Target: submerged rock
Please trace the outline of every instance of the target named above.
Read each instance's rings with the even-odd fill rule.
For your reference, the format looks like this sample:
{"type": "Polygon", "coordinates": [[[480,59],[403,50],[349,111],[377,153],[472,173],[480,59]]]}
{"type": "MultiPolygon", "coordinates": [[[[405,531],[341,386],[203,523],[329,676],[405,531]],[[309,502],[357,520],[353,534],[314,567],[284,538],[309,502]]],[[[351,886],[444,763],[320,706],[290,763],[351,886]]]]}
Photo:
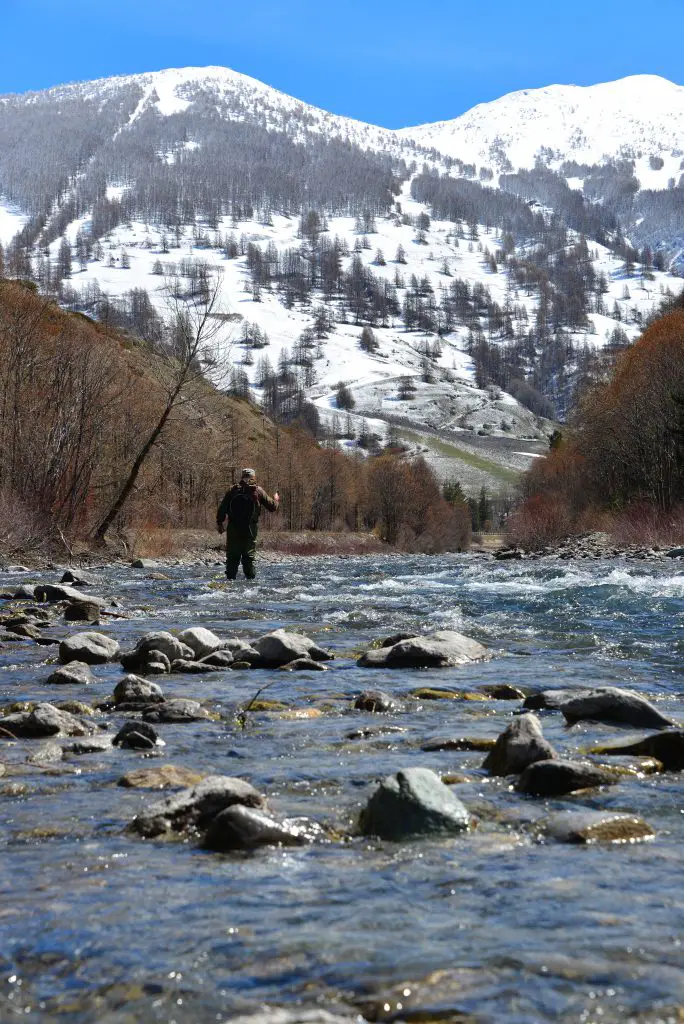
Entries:
{"type": "Polygon", "coordinates": [[[293,660],[285,664],[280,666],[281,671],[327,671],[327,667],[319,661],[316,661],[309,657],[302,657],[293,660]]]}
{"type": "Polygon", "coordinates": [[[257,808],[236,804],[220,812],[211,822],[202,845],[207,849],[217,852],[227,852],[239,850],[249,850],[266,845],[304,845],[312,841],[311,831],[300,825],[279,821],[257,808]]]}
{"type": "Polygon", "coordinates": [[[536,716],[528,713],[514,719],[497,739],[494,746],[481,766],[492,775],[503,776],[520,773],[531,763],[542,760],[554,759],[558,756],[550,743],[544,739],[540,723],[536,716]]]}
{"type": "Polygon", "coordinates": [[[259,808],[264,807],[264,798],[250,783],[238,778],[226,776],[209,776],[196,785],[153,805],[133,819],[130,829],[140,835],[149,838],[167,833],[206,828],[219,813],[229,807],[237,804],[259,808]]]}
{"type": "Polygon", "coordinates": [[[94,631],[78,633],[62,641],[59,646],[59,657],[64,664],[76,661],[84,662],[88,664],[102,664],[113,660],[119,655],[120,649],[117,641],[103,634],[94,631]]]}
{"type": "Polygon", "coordinates": [[[615,784],[620,780],[615,774],[588,762],[575,762],[558,758],[533,762],[523,772],[517,782],[516,789],[520,792],[536,796],[559,796],[584,788],[615,784]]]}
{"type": "Polygon", "coordinates": [[[501,684],[492,684],[480,687],[481,691],[492,699],[503,700],[524,700],[526,696],[524,692],[517,687],[510,684],[503,683],[501,684]]]}
{"type": "Polygon", "coordinates": [[[154,789],[183,788],[195,785],[202,780],[203,775],[181,766],[167,763],[156,767],[135,770],[127,773],[118,780],[117,785],[128,788],[147,788],[154,789]]]}
{"type": "Polygon", "coordinates": [[[180,633],[178,639],[192,650],[194,660],[200,660],[206,656],[210,655],[224,647],[225,642],[210,630],[203,627],[193,627],[187,629],[180,633]]]}
{"type": "MultiPolygon", "coordinates": [[[[252,645],[264,665],[274,667],[288,664],[299,658],[306,658],[315,661],[331,660],[333,656],[328,652],[318,646],[309,637],[280,629],[263,636],[254,641],[252,645]]],[[[241,660],[250,660],[241,652],[241,660]]]]}
{"type": "Polygon", "coordinates": [[[391,713],[401,711],[403,706],[390,695],[383,691],[364,691],[355,699],[353,707],[357,710],[374,713],[391,713]]]}
{"type": "Polygon", "coordinates": [[[87,736],[98,732],[96,726],[68,712],[59,710],[49,703],[40,703],[31,711],[19,712],[5,716],[0,721],[1,730],[0,735],[9,733],[18,738],[31,738],[62,735],[67,736],[87,736]]]}
{"type": "Polygon", "coordinates": [[[667,729],[640,740],[618,746],[607,746],[598,748],[593,752],[608,755],[632,754],[655,758],[667,771],[680,771],[684,769],[684,729],[667,729]]]}
{"type": "Polygon", "coordinates": [[[183,723],[210,719],[210,713],[197,701],[181,698],[174,698],[155,705],[142,712],[145,722],[166,723],[183,723]]]}
{"type": "Polygon", "coordinates": [[[476,751],[483,752],[492,750],[495,746],[496,741],[490,738],[470,737],[458,737],[448,738],[438,738],[425,742],[420,748],[426,752],[434,752],[447,750],[464,751],[476,751]]]}
{"type": "Polygon", "coordinates": [[[359,823],[362,833],[390,840],[400,840],[408,837],[457,833],[467,830],[470,824],[470,816],[461,802],[433,771],[418,766],[401,770],[394,775],[386,778],[371,797],[361,814],[359,823]]]}
{"type": "Polygon", "coordinates": [[[204,661],[200,661],[185,659],[177,659],[171,663],[171,672],[183,674],[206,674],[214,672],[221,671],[222,666],[217,666],[204,661]]]}
{"type": "Polygon", "coordinates": [[[486,649],[478,642],[454,631],[440,630],[428,635],[402,640],[392,646],[368,650],[358,661],[359,666],[368,667],[409,668],[432,667],[453,667],[486,659],[489,655],[486,649]]]}
{"type": "Polygon", "coordinates": [[[93,681],[93,677],[89,666],[87,663],[79,661],[72,661],[68,664],[58,668],[45,680],[45,684],[75,685],[87,685],[93,681]]]}
{"type": "Polygon", "coordinates": [[[634,815],[595,810],[585,810],[574,812],[562,812],[551,817],[540,823],[540,831],[543,836],[562,842],[590,844],[602,842],[623,844],[646,840],[655,837],[654,829],[640,818],[634,815]]]}

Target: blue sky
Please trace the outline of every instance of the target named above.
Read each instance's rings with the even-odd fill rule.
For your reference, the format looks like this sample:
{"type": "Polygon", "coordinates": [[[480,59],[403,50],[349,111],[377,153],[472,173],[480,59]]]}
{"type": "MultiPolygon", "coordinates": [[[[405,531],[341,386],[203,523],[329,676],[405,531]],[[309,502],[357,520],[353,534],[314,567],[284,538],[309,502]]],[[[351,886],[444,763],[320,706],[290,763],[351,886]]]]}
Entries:
{"type": "Polygon", "coordinates": [[[112,0],[0,0],[0,93],[29,91],[64,82],[178,66],[224,64],[325,109],[393,128],[454,117],[479,102],[488,101],[513,90],[557,83],[592,84],[632,74],[660,74],[684,85],[680,45],[684,28],[684,0],[590,0],[550,3],[546,0],[392,0],[348,0],[328,5],[325,0],[112,0]]]}

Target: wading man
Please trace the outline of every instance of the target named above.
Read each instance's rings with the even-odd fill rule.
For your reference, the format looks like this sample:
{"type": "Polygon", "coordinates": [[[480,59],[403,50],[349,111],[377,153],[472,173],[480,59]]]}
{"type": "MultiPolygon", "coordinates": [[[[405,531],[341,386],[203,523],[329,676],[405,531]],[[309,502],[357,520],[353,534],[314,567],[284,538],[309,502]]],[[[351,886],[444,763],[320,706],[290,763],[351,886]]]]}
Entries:
{"type": "Polygon", "coordinates": [[[258,530],[258,523],[262,507],[272,512],[278,511],[279,503],[279,494],[275,492],[273,499],[257,484],[255,470],[246,468],[242,471],[240,483],[232,487],[225,495],[217,511],[217,529],[220,534],[226,529],[226,575],[229,580],[236,579],[239,566],[241,561],[245,577],[252,580],[255,576],[256,545],[258,530]]]}

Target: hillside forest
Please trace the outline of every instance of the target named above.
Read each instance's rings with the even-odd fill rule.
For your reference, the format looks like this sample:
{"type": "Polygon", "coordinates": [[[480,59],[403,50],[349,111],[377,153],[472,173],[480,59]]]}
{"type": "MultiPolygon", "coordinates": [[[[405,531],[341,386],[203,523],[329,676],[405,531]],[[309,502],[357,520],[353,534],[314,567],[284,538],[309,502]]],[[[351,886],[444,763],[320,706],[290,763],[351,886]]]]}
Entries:
{"type": "Polygon", "coordinates": [[[202,327],[202,319],[189,317],[187,305],[165,324],[165,332],[155,344],[61,308],[40,295],[32,283],[0,280],[0,347],[3,369],[0,399],[0,497],[1,521],[0,548],[7,553],[71,547],[75,540],[92,538],[120,495],[143,451],[145,455],[126,500],[111,524],[105,539],[130,550],[133,538],[152,529],[212,528],[218,503],[244,465],[256,465],[262,486],[281,493],[281,512],[264,525],[292,531],[373,531],[377,539],[408,550],[431,551],[467,547],[470,530],[470,512],[458,493],[447,502],[433,473],[422,460],[405,463],[400,453],[379,443],[373,458],[344,456],[334,438],[320,444],[302,416],[285,426],[274,422],[247,400],[228,395],[212,385],[188,357],[202,327]]]}

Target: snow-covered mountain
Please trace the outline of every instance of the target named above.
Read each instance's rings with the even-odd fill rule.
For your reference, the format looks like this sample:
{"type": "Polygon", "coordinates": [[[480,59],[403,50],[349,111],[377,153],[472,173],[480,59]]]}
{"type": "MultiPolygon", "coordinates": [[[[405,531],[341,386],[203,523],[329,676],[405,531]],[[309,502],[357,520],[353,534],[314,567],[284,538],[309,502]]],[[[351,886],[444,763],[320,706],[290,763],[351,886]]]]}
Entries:
{"type": "Polygon", "coordinates": [[[660,79],[639,78],[586,89],[563,87],[516,93],[448,122],[395,132],[327,113],[226,68],[185,68],[70,85],[22,96],[0,97],[0,237],[9,274],[34,278],[42,289],[72,307],[154,339],[170,285],[190,303],[200,301],[207,283],[221,279],[222,348],[235,364],[230,387],[253,396],[284,421],[302,414],[304,399],[344,445],[363,449],[390,429],[427,455],[445,477],[458,476],[468,489],[502,487],[547,444],[552,418],[565,415],[577,378],[602,372],[606,352],[628,344],[665,297],[682,289],[669,267],[684,233],[684,188],[679,187],[678,125],[684,125],[684,90],[660,79]],[[340,408],[339,383],[351,393],[354,408],[340,408]]]}
{"type": "Polygon", "coordinates": [[[461,160],[496,168],[505,157],[513,168],[531,168],[539,158],[546,165],[560,167],[566,160],[594,166],[608,159],[624,159],[637,161],[636,173],[642,188],[667,188],[670,177],[680,178],[684,153],[684,88],[658,76],[639,75],[589,87],[559,85],[511,93],[495,101],[478,105],[456,119],[399,130],[398,136],[461,160]],[[650,157],[663,157],[664,166],[656,170],[649,165],[650,157]]]}

